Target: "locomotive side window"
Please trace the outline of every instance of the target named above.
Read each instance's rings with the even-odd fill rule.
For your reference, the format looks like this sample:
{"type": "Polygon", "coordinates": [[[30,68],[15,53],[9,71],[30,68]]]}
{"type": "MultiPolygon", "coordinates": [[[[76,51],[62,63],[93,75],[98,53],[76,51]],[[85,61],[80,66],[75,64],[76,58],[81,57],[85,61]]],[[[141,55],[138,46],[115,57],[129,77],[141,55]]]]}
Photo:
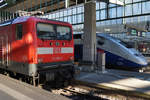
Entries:
{"type": "Polygon", "coordinates": [[[38,38],[43,39],[55,39],[56,35],[54,28],[54,26],[50,24],[38,23],[37,26],[37,32],[38,38]]]}
{"type": "Polygon", "coordinates": [[[16,27],[16,39],[18,40],[22,39],[22,38],[23,30],[22,32],[23,28],[22,24],[17,24],[16,27]]]}
{"type": "Polygon", "coordinates": [[[71,33],[71,31],[69,27],[61,26],[57,26],[57,39],[60,40],[70,40],[72,36],[71,33]]]}

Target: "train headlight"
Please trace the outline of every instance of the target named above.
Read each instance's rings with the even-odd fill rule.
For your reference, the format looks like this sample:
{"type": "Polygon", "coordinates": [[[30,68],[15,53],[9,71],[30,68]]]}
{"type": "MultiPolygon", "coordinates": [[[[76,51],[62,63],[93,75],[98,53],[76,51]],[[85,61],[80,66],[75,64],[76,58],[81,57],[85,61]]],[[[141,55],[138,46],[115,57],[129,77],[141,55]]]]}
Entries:
{"type": "Polygon", "coordinates": [[[33,42],[33,39],[31,34],[28,34],[26,37],[26,43],[29,44],[33,42]]]}
{"type": "Polygon", "coordinates": [[[74,57],[72,56],[71,55],[70,60],[74,60],[74,57]]]}
{"type": "Polygon", "coordinates": [[[41,59],[40,57],[38,60],[38,63],[42,63],[43,61],[42,57],[41,59]]]}

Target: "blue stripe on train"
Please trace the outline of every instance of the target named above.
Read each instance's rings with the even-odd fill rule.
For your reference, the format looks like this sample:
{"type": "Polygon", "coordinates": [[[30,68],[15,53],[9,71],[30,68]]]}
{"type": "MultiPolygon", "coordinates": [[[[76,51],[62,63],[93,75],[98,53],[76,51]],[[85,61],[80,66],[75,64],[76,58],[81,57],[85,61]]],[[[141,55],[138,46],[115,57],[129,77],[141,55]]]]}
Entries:
{"type": "MultiPolygon", "coordinates": [[[[116,67],[120,66],[121,67],[125,67],[126,66],[132,68],[137,68],[144,67],[147,65],[143,66],[145,65],[141,65],[131,61],[119,56],[107,51],[103,50],[106,54],[106,66],[109,65],[116,66],[116,67]]],[[[99,49],[97,50],[101,50],[103,49],[99,49]]]]}

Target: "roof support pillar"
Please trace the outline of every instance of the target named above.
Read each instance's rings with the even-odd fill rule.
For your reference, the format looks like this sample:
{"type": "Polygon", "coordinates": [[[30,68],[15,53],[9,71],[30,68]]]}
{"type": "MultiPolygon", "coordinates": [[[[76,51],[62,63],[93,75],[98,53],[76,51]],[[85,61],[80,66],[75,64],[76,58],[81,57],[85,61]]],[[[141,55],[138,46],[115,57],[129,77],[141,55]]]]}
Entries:
{"type": "Polygon", "coordinates": [[[83,47],[83,61],[88,62],[92,62],[90,63],[94,64],[92,63],[96,61],[96,3],[93,1],[85,3],[84,8],[84,32],[83,47]]]}

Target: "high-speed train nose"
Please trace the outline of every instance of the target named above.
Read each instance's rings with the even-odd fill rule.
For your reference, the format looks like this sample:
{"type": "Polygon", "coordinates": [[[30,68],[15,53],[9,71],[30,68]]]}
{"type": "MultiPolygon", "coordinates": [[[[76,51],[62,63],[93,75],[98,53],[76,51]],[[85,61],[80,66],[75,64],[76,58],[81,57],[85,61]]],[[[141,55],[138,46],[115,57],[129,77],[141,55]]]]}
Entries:
{"type": "Polygon", "coordinates": [[[145,66],[149,65],[148,64],[147,60],[145,59],[139,59],[138,61],[140,65],[145,66]]]}

